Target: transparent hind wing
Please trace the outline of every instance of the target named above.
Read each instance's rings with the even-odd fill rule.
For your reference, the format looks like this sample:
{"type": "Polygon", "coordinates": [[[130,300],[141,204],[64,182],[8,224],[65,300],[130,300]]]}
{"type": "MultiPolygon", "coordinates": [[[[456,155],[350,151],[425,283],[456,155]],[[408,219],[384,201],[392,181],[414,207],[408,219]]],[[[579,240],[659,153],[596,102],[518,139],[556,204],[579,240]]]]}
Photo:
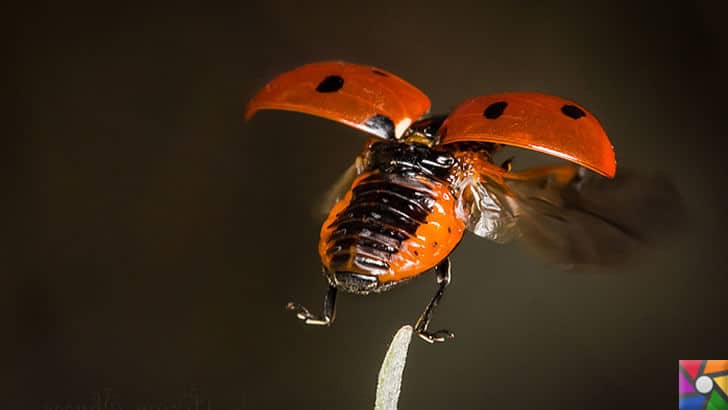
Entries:
{"type": "Polygon", "coordinates": [[[365,162],[363,156],[358,156],[355,160],[339,177],[330,187],[317,203],[312,210],[312,215],[318,219],[325,218],[328,214],[335,203],[341,199],[351,187],[353,182],[364,170],[365,166],[365,162]]]}
{"type": "Polygon", "coordinates": [[[613,269],[626,266],[684,227],[687,217],[681,196],[668,178],[662,175],[644,175],[622,169],[615,179],[605,178],[576,165],[562,165],[533,168],[518,172],[509,172],[481,164],[476,171],[457,185],[455,191],[458,196],[458,216],[466,222],[467,229],[476,235],[502,243],[517,239],[531,251],[549,262],[564,268],[613,269]]]}
{"type": "Polygon", "coordinates": [[[681,196],[668,178],[661,175],[642,175],[622,169],[614,180],[602,177],[576,166],[572,178],[566,183],[558,174],[548,173],[540,177],[507,180],[507,185],[512,194],[505,198],[516,208],[516,224],[522,244],[546,260],[565,268],[604,268],[611,269],[625,266],[683,227],[686,215],[681,196]]]}
{"type": "Polygon", "coordinates": [[[472,175],[456,186],[457,204],[456,212],[459,218],[464,221],[467,229],[476,235],[500,243],[505,243],[519,237],[520,233],[517,226],[517,217],[512,206],[513,202],[507,198],[502,186],[484,175],[472,175]]]}

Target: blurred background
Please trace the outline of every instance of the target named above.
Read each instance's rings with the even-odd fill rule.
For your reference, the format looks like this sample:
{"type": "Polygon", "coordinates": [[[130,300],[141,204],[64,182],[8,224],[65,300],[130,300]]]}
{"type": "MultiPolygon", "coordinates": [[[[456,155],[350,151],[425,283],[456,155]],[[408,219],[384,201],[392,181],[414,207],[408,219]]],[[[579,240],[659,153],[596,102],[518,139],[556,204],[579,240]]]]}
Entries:
{"type": "Polygon", "coordinates": [[[728,358],[725,324],[728,282],[725,255],[726,30],[720,2],[627,2],[506,2],[500,1],[338,2],[270,0],[264,3],[110,5],[96,2],[37,4],[9,13],[11,76],[8,91],[12,117],[4,141],[4,230],[1,295],[8,392],[0,398],[8,409],[82,408],[243,409],[275,408],[364,409],[373,407],[376,376],[387,345],[399,326],[413,322],[435,290],[431,275],[382,295],[367,297],[340,295],[336,325],[329,329],[305,327],[283,308],[290,299],[318,309],[326,288],[316,253],[320,220],[311,217],[311,208],[361,149],[367,137],[342,125],[299,114],[263,111],[251,123],[242,122],[245,101],[275,75],[308,62],[337,59],[379,66],[412,82],[432,98],[434,112],[446,111],[467,97],[503,91],[541,91],[571,98],[598,115],[615,145],[619,166],[667,173],[685,197],[690,229],[645,257],[632,269],[610,274],[559,271],[530,256],[517,245],[496,245],[468,234],[454,255],[454,278],[432,324],[456,331],[456,342],[432,346],[413,339],[400,401],[401,409],[557,409],[675,408],[677,359],[728,358]]]}

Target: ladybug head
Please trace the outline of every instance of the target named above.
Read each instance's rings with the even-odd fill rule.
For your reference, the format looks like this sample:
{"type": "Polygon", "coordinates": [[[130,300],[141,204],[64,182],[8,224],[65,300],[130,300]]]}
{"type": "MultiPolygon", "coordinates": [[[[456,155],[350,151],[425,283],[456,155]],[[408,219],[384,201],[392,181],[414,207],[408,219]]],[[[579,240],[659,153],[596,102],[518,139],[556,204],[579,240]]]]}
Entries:
{"type": "Polygon", "coordinates": [[[438,131],[447,117],[446,113],[439,115],[433,115],[427,116],[413,123],[402,137],[402,140],[406,142],[415,142],[430,146],[434,145],[437,141],[438,137],[438,131]]]}

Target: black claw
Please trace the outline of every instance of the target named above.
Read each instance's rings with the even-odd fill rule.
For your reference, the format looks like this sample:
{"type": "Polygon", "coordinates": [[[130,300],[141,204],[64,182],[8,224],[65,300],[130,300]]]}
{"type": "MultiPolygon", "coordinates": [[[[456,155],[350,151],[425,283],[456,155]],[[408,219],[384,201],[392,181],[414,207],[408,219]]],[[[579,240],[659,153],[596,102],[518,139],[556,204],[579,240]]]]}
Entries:
{"type": "Polygon", "coordinates": [[[330,286],[324,301],[323,315],[319,316],[312,314],[308,309],[301,305],[290,301],[286,306],[287,310],[295,312],[297,318],[303,321],[306,325],[329,326],[333,323],[335,315],[335,309],[336,287],[330,286]]]}
{"type": "Polygon", "coordinates": [[[301,305],[297,304],[293,302],[289,302],[286,306],[287,310],[295,312],[298,319],[306,321],[306,320],[315,318],[315,316],[310,313],[307,308],[301,305]]]}
{"type": "Polygon", "coordinates": [[[512,169],[512,167],[513,157],[511,157],[502,162],[501,167],[503,169],[506,171],[510,172],[512,169]]]}
{"type": "Polygon", "coordinates": [[[444,330],[439,330],[435,332],[418,332],[418,336],[424,340],[429,343],[442,343],[448,340],[454,340],[455,336],[453,332],[443,329],[444,330]]]}

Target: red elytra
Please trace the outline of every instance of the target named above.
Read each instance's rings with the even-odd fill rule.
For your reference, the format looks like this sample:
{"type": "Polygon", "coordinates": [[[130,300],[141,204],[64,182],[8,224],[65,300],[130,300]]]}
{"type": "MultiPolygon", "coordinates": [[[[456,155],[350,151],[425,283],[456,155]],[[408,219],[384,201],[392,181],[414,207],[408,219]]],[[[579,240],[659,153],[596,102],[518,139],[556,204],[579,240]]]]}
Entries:
{"type": "MultiPolygon", "coordinates": [[[[323,62],[308,64],[277,76],[249,101],[243,116],[249,120],[258,110],[273,109],[302,112],[333,120],[383,138],[400,138],[410,125],[430,109],[430,100],[421,90],[395,75],[376,67],[340,62],[323,62]]],[[[512,92],[475,97],[462,103],[450,112],[442,131],[440,144],[468,141],[499,143],[537,151],[573,162],[608,177],[615,176],[616,164],[613,146],[596,117],[581,106],[567,99],[539,93],[512,92]],[[493,115],[487,115],[490,108],[493,115]]]]}
{"type": "Polygon", "coordinates": [[[616,161],[612,144],[596,117],[578,104],[559,97],[538,93],[512,92],[476,97],[463,102],[450,112],[441,130],[441,144],[468,141],[492,142],[529,149],[565,159],[612,178],[616,170],[616,161]]]}
{"type": "Polygon", "coordinates": [[[430,99],[418,89],[395,75],[378,68],[341,62],[323,62],[309,64],[279,75],[265,86],[247,105],[244,115],[246,119],[251,118],[257,111],[265,109],[275,109],[301,112],[330,119],[384,138],[399,138],[412,123],[426,113],[430,107],[430,99]],[[384,116],[390,120],[392,124],[381,124],[378,120],[379,116],[384,116]]]}

